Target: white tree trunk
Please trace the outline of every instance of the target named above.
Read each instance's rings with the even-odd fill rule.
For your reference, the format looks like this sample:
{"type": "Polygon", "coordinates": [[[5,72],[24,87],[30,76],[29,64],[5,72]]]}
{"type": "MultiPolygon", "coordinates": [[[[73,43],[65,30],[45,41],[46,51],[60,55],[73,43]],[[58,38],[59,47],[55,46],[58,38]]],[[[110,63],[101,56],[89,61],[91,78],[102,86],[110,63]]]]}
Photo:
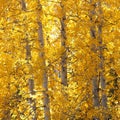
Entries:
{"type": "MultiPolygon", "coordinates": [[[[90,0],[90,2],[93,6],[93,11],[92,9],[90,13],[90,17],[91,23],[94,25],[92,25],[90,30],[91,32],[91,37],[95,39],[93,40],[97,40],[98,46],[97,44],[96,48],[93,48],[93,51],[97,53],[95,54],[99,56],[99,62],[97,67],[98,67],[96,72],[98,73],[99,71],[99,77],[98,75],[93,78],[93,93],[94,97],[93,98],[93,102],[95,107],[99,107],[101,105],[104,109],[107,108],[107,97],[105,91],[105,86],[106,86],[104,74],[104,54],[103,56],[104,50],[102,38],[102,27],[103,23],[102,18],[102,14],[101,1],[99,0],[94,2],[94,0],[90,0]],[[101,92],[101,102],[100,104],[99,97],[99,84],[100,82],[101,92]],[[95,18],[93,22],[93,17],[96,17],[96,20],[95,18]]],[[[107,119],[107,117],[105,113],[103,113],[103,114],[105,120],[107,119]]],[[[95,117],[94,119],[99,119],[95,117]]]]}
{"type": "Polygon", "coordinates": [[[63,15],[61,19],[60,18],[61,28],[61,47],[65,48],[64,49],[64,50],[61,56],[61,83],[65,86],[67,86],[67,59],[66,46],[66,38],[67,40],[66,36],[65,23],[66,17],[64,13],[64,6],[62,3],[60,4],[63,12],[63,15]]]}
{"type": "MultiPolygon", "coordinates": [[[[95,66],[96,68],[94,69],[94,73],[95,71],[96,73],[95,77],[94,75],[92,79],[93,89],[93,103],[94,107],[99,107],[100,106],[99,99],[99,82],[97,72],[98,67],[97,65],[95,66]]],[[[96,27],[93,20],[93,17],[96,16],[96,10],[95,12],[96,7],[95,4],[92,10],[91,10],[89,15],[90,19],[90,20],[92,24],[90,28],[90,34],[92,39],[95,40],[97,35],[96,36],[97,32],[96,34],[97,30],[96,32],[96,27]]],[[[92,50],[95,54],[96,52],[96,45],[94,42],[92,45],[92,50]]],[[[90,0],[90,4],[94,4],[92,2],[94,1],[90,0]]],[[[95,62],[97,61],[92,60],[95,62]]]]}
{"type": "MultiPolygon", "coordinates": [[[[45,119],[44,117],[45,120],[50,120],[50,114],[49,99],[49,95],[47,94],[48,90],[48,79],[46,67],[45,58],[44,59],[45,55],[44,51],[43,51],[41,51],[40,54],[40,58],[42,59],[42,63],[40,64],[42,64],[44,69],[41,70],[43,70],[43,74],[42,78],[43,84],[42,84],[44,92],[43,90],[43,97],[44,97],[43,102],[44,106],[43,104],[44,108],[44,115],[45,119]]],[[[40,44],[40,46],[42,49],[43,50],[44,46],[44,41],[43,37],[42,24],[40,20],[38,23],[39,28],[38,29],[38,37],[40,44]]]]}
{"type": "MultiPolygon", "coordinates": [[[[40,63],[44,66],[42,67],[43,69],[42,70],[43,74],[42,78],[43,84],[42,83],[43,91],[43,98],[44,96],[43,100],[44,112],[44,120],[50,120],[51,119],[50,114],[50,107],[49,103],[50,105],[49,95],[47,94],[48,90],[48,78],[46,66],[45,58],[44,47],[44,43],[43,32],[42,23],[39,19],[39,11],[38,14],[37,18],[38,26],[38,38],[40,45],[40,46],[42,50],[41,52],[40,50],[40,58],[42,61],[42,63],[40,63]]],[[[38,0],[38,5],[41,6],[40,1],[38,0]]],[[[39,9],[42,10],[42,7],[39,9]]]]}
{"type": "MultiPolygon", "coordinates": [[[[92,92],[93,94],[93,107],[97,107],[97,109],[100,105],[99,96],[99,82],[100,82],[98,78],[98,72],[97,74],[98,70],[98,65],[99,64],[95,63],[96,65],[94,70],[95,74],[92,78],[92,82],[93,88],[92,92]]],[[[95,11],[96,7],[96,6],[95,2],[93,5],[94,0],[90,0],[90,4],[92,5],[92,10],[91,10],[89,15],[91,24],[90,30],[90,34],[92,39],[95,40],[97,39],[97,34],[96,27],[94,22],[94,18],[96,15],[96,9],[95,11]]],[[[91,49],[97,56],[96,50],[98,49],[96,49],[97,45],[96,47],[96,40],[95,43],[92,44],[91,49]]],[[[93,120],[98,120],[100,119],[96,116],[93,116],[93,120]]],[[[93,62],[98,62],[94,60],[93,60],[93,62]]]]}
{"type": "MultiPolygon", "coordinates": [[[[31,108],[31,113],[30,111],[32,118],[31,116],[31,120],[37,120],[36,109],[36,105],[35,98],[33,98],[31,97],[35,95],[34,86],[34,81],[32,73],[31,76],[28,80],[29,91],[30,93],[30,98],[28,100],[29,103],[31,108]]],[[[27,39],[29,38],[25,38],[26,44],[26,59],[27,63],[26,63],[30,71],[31,71],[32,67],[31,63],[30,65],[31,55],[31,51],[29,43],[29,41],[27,39]]]]}
{"type": "MultiPolygon", "coordinates": [[[[31,76],[28,80],[29,89],[30,95],[30,99],[29,97],[28,101],[30,105],[31,109],[30,114],[31,112],[31,120],[37,120],[36,109],[36,105],[35,98],[34,100],[31,96],[35,95],[34,87],[34,83],[33,76],[32,74],[31,76]]],[[[26,59],[27,63],[26,63],[29,69],[32,69],[32,67],[30,63],[31,57],[31,51],[28,39],[27,31],[25,31],[26,33],[25,32],[26,36],[25,40],[26,44],[26,59]]],[[[21,0],[21,2],[22,10],[26,11],[27,10],[25,1],[23,0],[21,0]]]]}
{"type": "MultiPolygon", "coordinates": [[[[32,120],[37,120],[36,109],[36,103],[34,98],[30,97],[29,100],[30,106],[32,110],[31,112],[32,118],[32,120]]],[[[30,95],[32,96],[35,95],[34,86],[34,81],[31,77],[28,82],[29,86],[30,95]]]]}
{"type": "MultiPolygon", "coordinates": [[[[102,38],[102,25],[103,25],[102,21],[103,23],[102,18],[98,18],[100,19],[98,26],[97,25],[98,31],[98,35],[99,49],[99,54],[100,62],[99,67],[100,71],[99,74],[101,86],[102,92],[101,105],[105,108],[107,108],[107,97],[105,93],[105,88],[106,84],[104,74],[104,57],[103,52],[104,54],[104,48],[102,38]]],[[[98,6],[99,10],[98,12],[99,16],[103,16],[101,15],[102,13],[101,6],[101,2],[98,2],[98,6]]]]}

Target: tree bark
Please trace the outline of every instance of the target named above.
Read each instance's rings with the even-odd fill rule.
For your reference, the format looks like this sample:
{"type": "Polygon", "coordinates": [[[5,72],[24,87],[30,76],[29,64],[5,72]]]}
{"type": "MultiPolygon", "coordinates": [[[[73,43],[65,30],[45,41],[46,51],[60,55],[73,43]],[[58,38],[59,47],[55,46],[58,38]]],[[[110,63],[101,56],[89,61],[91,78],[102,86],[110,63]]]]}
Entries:
{"type": "MultiPolygon", "coordinates": [[[[94,107],[99,107],[101,105],[105,110],[107,107],[107,97],[105,91],[105,85],[106,87],[104,72],[104,50],[102,36],[102,29],[103,23],[102,18],[102,14],[101,1],[99,0],[94,2],[94,0],[90,0],[90,2],[92,5],[93,6],[93,10],[91,10],[90,14],[90,18],[92,25],[90,29],[91,35],[91,37],[95,39],[98,44],[96,48],[93,48],[94,52],[96,52],[96,55],[100,56],[99,57],[98,67],[96,72],[100,74],[99,75],[93,78],[93,95],[94,95],[93,99],[94,107]],[[100,104],[99,97],[99,84],[100,83],[101,93],[101,102],[100,104]],[[98,79],[98,82],[100,82],[98,84],[97,82],[98,79]],[[95,18],[96,16],[96,20],[95,18]]],[[[108,119],[107,118],[106,114],[103,111],[104,120],[108,119]]],[[[99,118],[94,117],[94,119],[98,119],[99,118]]]]}
{"type": "MultiPolygon", "coordinates": [[[[101,86],[102,91],[101,104],[104,108],[107,108],[107,97],[105,93],[105,87],[106,85],[104,73],[104,49],[102,37],[102,26],[103,22],[102,24],[102,18],[98,18],[100,19],[98,26],[97,25],[98,31],[98,36],[99,50],[99,54],[100,62],[99,67],[100,71],[99,74],[101,86]]],[[[100,0],[98,3],[99,11],[98,12],[99,16],[102,16],[101,4],[100,0]]]]}
{"type": "MultiPolygon", "coordinates": [[[[101,82],[100,86],[101,84],[101,106],[103,107],[103,111],[105,109],[107,109],[107,96],[105,92],[106,86],[106,82],[104,74],[104,64],[105,66],[104,61],[104,49],[102,37],[102,27],[103,25],[102,16],[101,1],[99,0],[97,4],[98,4],[98,14],[99,18],[98,19],[100,20],[98,25],[97,26],[98,32],[98,36],[99,50],[99,57],[100,61],[99,66],[99,72],[100,70],[99,74],[100,84],[101,82]]],[[[103,114],[104,120],[108,120],[108,117],[106,113],[104,111],[103,114]]]]}
{"type": "MultiPolygon", "coordinates": [[[[35,95],[34,87],[34,83],[33,76],[32,74],[31,76],[28,80],[29,89],[30,95],[30,98],[28,98],[28,101],[30,105],[31,109],[30,114],[31,112],[31,120],[37,120],[36,109],[36,104],[35,99],[31,97],[31,96],[35,95]]],[[[30,63],[31,57],[31,51],[28,39],[27,31],[25,29],[26,34],[25,32],[26,36],[25,40],[26,44],[26,59],[27,63],[26,63],[30,71],[32,68],[32,67],[30,63]]],[[[22,10],[26,11],[27,10],[25,1],[23,0],[21,0],[21,2],[22,10]]]]}
{"type": "MultiPolygon", "coordinates": [[[[43,70],[42,68],[43,73],[42,80],[43,80],[43,84],[42,84],[44,92],[43,90],[43,97],[44,97],[43,102],[44,106],[43,104],[44,108],[44,115],[45,119],[44,117],[45,120],[50,120],[50,109],[49,104],[50,100],[49,99],[49,95],[47,94],[48,90],[48,79],[46,67],[45,58],[45,53],[43,52],[45,51],[41,51],[40,54],[40,58],[42,59],[42,63],[41,63],[43,66],[43,70]]],[[[42,49],[43,50],[44,47],[44,41],[43,37],[42,24],[40,20],[38,23],[39,28],[38,29],[38,41],[39,39],[40,46],[42,49]]]]}
{"type": "Polygon", "coordinates": [[[65,49],[64,50],[61,56],[61,83],[65,86],[67,86],[68,82],[67,84],[67,60],[66,45],[66,39],[67,41],[66,34],[65,26],[66,28],[65,23],[66,17],[64,11],[64,6],[61,1],[60,5],[62,9],[63,13],[63,15],[61,19],[60,17],[61,29],[61,47],[65,49]]]}
{"type": "MultiPolygon", "coordinates": [[[[99,107],[100,106],[99,99],[99,82],[97,73],[98,69],[98,66],[96,65],[94,70],[96,74],[96,76],[95,74],[92,78],[93,90],[93,106],[95,107],[99,107]]],[[[94,1],[90,0],[90,4],[94,5],[93,6],[93,9],[91,10],[89,15],[90,19],[90,21],[92,24],[90,28],[90,34],[92,39],[95,40],[96,40],[97,36],[96,33],[97,35],[96,31],[97,33],[96,28],[93,17],[96,16],[96,10],[95,12],[96,6],[97,5],[93,4],[93,2],[94,1]]],[[[96,52],[96,45],[94,42],[92,45],[92,50],[95,54],[96,52]]],[[[92,60],[95,62],[97,61],[92,60]]]]}
{"type": "MultiPolygon", "coordinates": [[[[96,26],[95,23],[94,18],[96,15],[96,3],[94,3],[94,0],[90,0],[90,3],[92,7],[90,8],[92,8],[89,15],[91,24],[90,31],[90,35],[91,37],[95,42],[94,41],[91,47],[91,49],[97,56],[97,49],[95,48],[97,48],[96,44],[97,40],[96,42],[97,36],[96,26]]],[[[99,97],[99,82],[100,82],[98,78],[98,63],[95,63],[96,65],[94,69],[95,74],[92,78],[92,82],[93,88],[92,92],[93,94],[93,107],[95,108],[99,108],[100,104],[99,97]]],[[[93,116],[93,120],[101,120],[97,117],[99,116],[93,116]]],[[[95,62],[99,62],[94,60],[93,60],[95,62]]]]}
{"type": "MultiPolygon", "coordinates": [[[[32,74],[31,76],[28,80],[29,91],[30,93],[30,98],[28,100],[29,104],[30,102],[31,112],[30,112],[32,116],[32,119],[30,120],[37,120],[36,109],[36,103],[34,98],[31,97],[35,95],[34,87],[34,83],[33,76],[32,74]]],[[[32,67],[32,66],[29,61],[31,60],[31,51],[29,43],[30,42],[26,39],[28,38],[25,38],[26,44],[26,57],[27,65],[30,71],[31,71],[32,67]]]]}
{"type": "Polygon", "coordinates": [[[39,13],[39,11],[43,10],[42,9],[42,6],[39,0],[38,1],[38,6],[41,6],[39,10],[38,12],[37,20],[38,26],[38,38],[40,45],[40,46],[42,50],[41,52],[40,50],[40,58],[42,61],[41,65],[42,64],[43,65],[42,68],[44,69],[41,69],[43,74],[42,78],[43,84],[42,82],[43,92],[43,98],[44,96],[43,100],[44,112],[44,120],[50,120],[51,119],[50,114],[50,107],[49,103],[50,105],[49,95],[47,94],[48,90],[48,77],[47,72],[45,59],[44,46],[43,30],[42,25],[42,21],[41,23],[39,16],[40,18],[39,13]]]}

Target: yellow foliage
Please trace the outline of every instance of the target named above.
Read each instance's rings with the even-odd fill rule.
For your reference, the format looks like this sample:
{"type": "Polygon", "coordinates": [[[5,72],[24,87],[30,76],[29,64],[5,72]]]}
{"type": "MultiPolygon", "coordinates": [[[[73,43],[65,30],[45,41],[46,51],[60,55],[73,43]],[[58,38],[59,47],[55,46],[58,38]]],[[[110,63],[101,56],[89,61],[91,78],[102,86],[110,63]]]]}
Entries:
{"type": "MultiPolygon", "coordinates": [[[[119,0],[93,0],[92,3],[82,0],[23,0],[26,6],[26,10],[22,10],[21,3],[23,1],[10,0],[12,1],[4,0],[0,0],[0,119],[24,120],[32,118],[36,112],[39,120],[44,120],[44,105],[45,99],[49,97],[50,101],[48,101],[50,108],[51,119],[56,120],[67,120],[72,119],[76,120],[78,119],[91,120],[95,116],[99,117],[102,120],[104,119],[104,114],[108,115],[111,119],[118,120],[120,115],[119,104],[120,96],[119,98],[120,60],[120,44],[119,39],[120,29],[120,10],[119,6],[120,6],[119,0]],[[100,106],[96,107],[93,103],[94,95],[94,86],[91,79],[95,76],[97,77],[98,94],[100,106]],[[64,86],[61,80],[63,76],[62,71],[62,67],[67,68],[67,78],[68,86],[64,86]],[[103,93],[105,93],[107,97],[107,108],[104,108],[101,103],[103,93]],[[106,88],[102,88],[101,80],[104,77],[106,88]],[[61,41],[65,41],[65,44],[61,45],[61,41]],[[37,23],[41,21],[42,27],[37,23]],[[64,59],[62,59],[64,54],[66,55],[64,59]],[[63,67],[62,62],[66,62],[63,67]],[[114,73],[110,73],[112,69],[114,73]],[[100,76],[102,72],[104,76],[100,76]],[[101,7],[98,2],[101,2],[101,7]],[[36,104],[36,109],[33,108],[36,104]],[[67,38],[62,37],[63,35],[67,38]],[[29,50],[27,47],[28,44],[29,50]]],[[[64,68],[63,72],[65,72],[64,68]]]]}

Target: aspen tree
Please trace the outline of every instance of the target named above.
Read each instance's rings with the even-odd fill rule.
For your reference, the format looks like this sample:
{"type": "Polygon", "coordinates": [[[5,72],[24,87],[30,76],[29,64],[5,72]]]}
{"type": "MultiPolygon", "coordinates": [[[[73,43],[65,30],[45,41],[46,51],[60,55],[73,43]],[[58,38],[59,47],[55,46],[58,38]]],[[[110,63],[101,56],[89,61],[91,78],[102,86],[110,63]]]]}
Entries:
{"type": "MultiPolygon", "coordinates": [[[[91,34],[92,41],[95,41],[93,42],[92,43],[92,49],[91,49],[96,55],[97,57],[97,51],[99,51],[95,48],[97,48],[96,42],[97,44],[97,33],[95,21],[95,17],[97,16],[96,10],[97,6],[97,4],[94,0],[90,0],[91,8],[93,10],[91,10],[89,15],[91,23],[90,32],[90,36],[91,34]]],[[[97,108],[100,106],[99,97],[99,84],[100,82],[98,76],[98,60],[94,59],[93,61],[95,62],[94,65],[95,63],[94,72],[95,72],[93,77],[92,78],[93,92],[92,90],[93,94],[93,104],[94,108],[98,107],[97,108]]],[[[93,118],[94,120],[98,120],[100,119],[96,116],[94,116],[93,118]]]]}
{"type": "Polygon", "coordinates": [[[43,36],[43,28],[42,23],[40,18],[41,18],[40,14],[42,10],[42,6],[40,2],[40,0],[38,0],[37,16],[38,30],[38,39],[40,46],[41,49],[40,53],[40,57],[42,64],[41,62],[42,68],[42,70],[41,68],[43,74],[42,76],[42,80],[43,94],[43,100],[44,114],[44,120],[48,120],[52,119],[50,117],[50,105],[49,105],[50,103],[49,96],[47,92],[48,92],[48,78],[46,66],[45,53],[44,51],[45,43],[43,36]]]}
{"type": "MultiPolygon", "coordinates": [[[[96,10],[95,12],[96,6],[96,4],[92,1],[94,0],[90,0],[90,3],[92,7],[92,10],[90,11],[90,15],[89,15],[91,23],[90,32],[91,37],[94,42],[93,42],[92,46],[92,50],[95,54],[96,50],[96,44],[94,44],[98,41],[96,41],[97,37],[96,33],[97,35],[96,27],[94,22],[94,18],[96,15],[96,10]]],[[[99,81],[97,75],[98,77],[97,73],[98,69],[97,71],[98,67],[97,65],[96,65],[94,69],[96,75],[94,75],[92,79],[93,89],[93,103],[94,107],[99,107],[100,106],[99,99],[99,82],[98,84],[99,81]]],[[[93,61],[96,62],[97,62],[98,61],[93,61]]],[[[98,63],[94,63],[96,64],[98,63]]]]}
{"type": "Polygon", "coordinates": [[[62,0],[60,4],[62,11],[61,10],[62,14],[62,17],[60,18],[61,28],[61,47],[63,47],[63,52],[61,56],[61,83],[65,86],[67,86],[68,82],[67,84],[67,58],[66,43],[67,38],[66,35],[66,29],[65,31],[66,27],[65,23],[66,17],[63,2],[62,4],[62,0]]]}
{"type": "MultiPolygon", "coordinates": [[[[29,36],[26,29],[26,23],[25,25],[25,29],[26,31],[25,32],[26,36],[25,34],[26,39],[25,37],[26,47],[26,60],[27,64],[26,62],[28,69],[29,69],[29,74],[32,74],[28,76],[30,76],[28,80],[29,91],[30,93],[30,98],[28,98],[28,102],[30,103],[31,112],[30,110],[31,116],[32,114],[31,120],[37,120],[36,111],[36,103],[34,98],[31,97],[35,95],[34,86],[34,81],[32,73],[30,71],[32,71],[32,65],[30,64],[31,56],[32,58],[31,53],[31,49],[29,43],[29,39],[28,41],[29,37],[27,36],[29,36]]],[[[27,11],[26,4],[24,0],[21,0],[22,10],[27,11]]]]}
{"type": "MultiPolygon", "coordinates": [[[[29,88],[30,94],[30,99],[29,97],[28,101],[30,104],[31,109],[32,109],[31,113],[32,117],[32,120],[37,120],[36,109],[36,103],[34,98],[31,97],[35,95],[34,86],[34,82],[33,75],[29,75],[31,76],[28,81],[29,88]]],[[[29,71],[32,71],[32,65],[30,63],[31,56],[31,52],[29,42],[27,39],[29,38],[25,38],[26,44],[26,57],[27,63],[26,63],[28,67],[29,71]]]]}
{"type": "Polygon", "coordinates": [[[98,38],[99,52],[99,62],[100,60],[99,65],[99,76],[101,88],[101,105],[104,109],[107,108],[107,97],[105,91],[106,86],[106,82],[104,74],[105,70],[104,69],[105,66],[104,61],[104,49],[102,35],[102,29],[103,25],[102,12],[101,4],[101,0],[100,0],[97,2],[98,8],[98,12],[97,10],[98,14],[98,21],[99,19],[97,27],[98,31],[98,38]]]}
{"type": "Polygon", "coordinates": [[[105,92],[106,86],[106,81],[104,73],[105,74],[104,66],[105,68],[104,59],[104,48],[102,36],[103,19],[102,15],[101,0],[100,0],[96,3],[98,8],[97,10],[96,10],[98,18],[97,18],[96,22],[98,22],[97,25],[97,32],[98,36],[97,34],[98,44],[98,52],[99,56],[98,54],[99,58],[99,78],[100,82],[101,94],[101,105],[103,108],[103,114],[104,120],[108,119],[107,118],[107,116],[104,112],[104,109],[108,108],[107,107],[107,97],[105,92]]]}
{"type": "MultiPolygon", "coordinates": [[[[102,109],[107,108],[107,97],[105,93],[105,88],[106,82],[105,84],[104,69],[104,50],[102,36],[102,29],[103,23],[102,18],[102,14],[101,1],[100,0],[96,1],[92,0],[90,2],[92,5],[93,10],[90,11],[90,16],[91,24],[92,24],[90,29],[91,39],[92,37],[94,41],[95,39],[95,43],[93,43],[93,47],[95,48],[92,48],[93,52],[97,55],[95,56],[99,56],[99,59],[95,62],[97,62],[97,65],[95,69],[96,74],[97,75],[93,77],[93,103],[94,107],[98,107],[101,106],[104,108],[102,109]],[[99,91],[100,93],[99,86],[101,89],[101,104],[100,102],[99,91]]],[[[94,117],[94,119],[100,119],[95,117],[94,117]]],[[[103,115],[104,117],[106,116],[104,115],[103,115]]],[[[106,119],[105,117],[104,119],[106,119]]]]}

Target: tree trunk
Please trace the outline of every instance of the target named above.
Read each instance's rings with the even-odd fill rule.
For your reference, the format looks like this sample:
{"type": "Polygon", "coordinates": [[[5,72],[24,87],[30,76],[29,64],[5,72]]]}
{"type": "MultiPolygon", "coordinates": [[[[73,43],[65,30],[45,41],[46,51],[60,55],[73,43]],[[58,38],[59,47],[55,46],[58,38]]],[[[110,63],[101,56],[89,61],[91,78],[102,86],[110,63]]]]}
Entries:
{"type": "MultiPolygon", "coordinates": [[[[94,0],[90,0],[90,4],[93,6],[91,8],[93,9],[91,10],[89,15],[91,24],[90,31],[90,33],[91,37],[94,41],[91,47],[91,49],[97,56],[97,51],[96,53],[97,49],[97,45],[96,44],[97,40],[96,42],[97,36],[96,26],[95,23],[94,18],[96,15],[96,3],[94,3],[94,0]]],[[[96,65],[94,69],[95,74],[92,78],[93,92],[92,90],[93,96],[93,107],[96,108],[97,106],[97,109],[100,105],[99,96],[99,82],[100,82],[98,78],[98,63],[95,63],[96,65]]],[[[96,116],[93,116],[93,120],[98,120],[100,119],[96,116]]],[[[99,62],[94,60],[93,60],[95,62],[99,62]]]]}
{"type": "MultiPolygon", "coordinates": [[[[36,109],[36,104],[35,99],[31,97],[31,96],[35,95],[34,87],[34,83],[33,76],[32,74],[31,76],[28,80],[29,90],[30,94],[30,99],[29,97],[28,101],[30,105],[31,109],[30,114],[31,112],[31,120],[37,120],[36,109]]],[[[28,37],[27,33],[26,34],[26,39],[25,37],[26,47],[26,59],[27,63],[26,63],[30,71],[31,71],[32,67],[30,63],[31,57],[31,51],[28,39],[28,37]]],[[[26,11],[27,10],[25,1],[23,0],[21,0],[21,2],[22,10],[26,11]]],[[[25,30],[26,33],[27,31],[25,30]]],[[[31,74],[30,72],[29,74],[31,74]]]]}
{"type": "MultiPolygon", "coordinates": [[[[92,9],[90,13],[90,18],[92,25],[90,30],[91,32],[91,37],[95,39],[98,44],[99,45],[92,45],[97,47],[92,49],[94,50],[93,51],[97,53],[95,54],[99,56],[99,62],[97,66],[98,67],[96,72],[99,73],[99,77],[97,76],[93,78],[93,92],[94,98],[93,96],[94,107],[99,107],[101,105],[103,108],[103,109],[107,108],[107,97],[105,93],[105,86],[106,86],[104,74],[104,56],[103,54],[104,52],[102,38],[102,24],[103,26],[102,16],[101,1],[99,0],[97,2],[93,0],[90,1],[93,7],[93,11],[92,9]],[[100,82],[101,92],[101,103],[100,105],[99,99],[99,84],[100,82]],[[98,84],[97,82],[98,80],[98,84]]],[[[106,114],[103,112],[104,119],[106,120],[107,118],[106,119],[106,114]]],[[[97,117],[93,118],[96,119],[96,118],[97,117]]]]}
{"type": "MultiPolygon", "coordinates": [[[[31,110],[30,114],[31,112],[32,120],[37,120],[36,109],[36,103],[34,98],[31,97],[35,95],[34,87],[34,83],[33,76],[32,74],[31,76],[28,80],[29,89],[30,95],[30,99],[29,97],[28,101],[30,104],[31,110]]],[[[31,71],[32,67],[32,66],[29,62],[31,59],[31,51],[29,43],[27,39],[28,38],[25,39],[26,43],[26,57],[27,65],[30,71],[31,71]]],[[[30,72],[29,74],[31,74],[30,72]]]]}
{"type": "MultiPolygon", "coordinates": [[[[93,76],[92,80],[93,88],[93,106],[95,107],[99,107],[100,103],[99,102],[99,82],[97,73],[98,69],[98,66],[96,65],[94,70],[96,74],[97,75],[93,76]]],[[[95,15],[96,17],[96,10],[95,12],[96,6],[97,5],[93,5],[93,8],[90,12],[90,13],[89,17],[90,15],[90,20],[92,24],[90,28],[90,34],[92,39],[94,40],[96,40],[96,38],[97,38],[96,35],[97,37],[96,33],[97,35],[96,31],[97,33],[96,28],[93,18],[95,15]]],[[[96,44],[94,44],[97,42],[95,41],[95,43],[93,43],[92,46],[92,50],[95,54],[96,52],[96,44]]],[[[92,2],[92,0],[90,2],[90,4],[94,4],[92,2]]],[[[97,62],[96,60],[95,62],[97,62]]]]}
{"type": "MultiPolygon", "coordinates": [[[[102,18],[102,13],[101,4],[100,0],[99,0],[97,4],[98,4],[98,9],[99,7],[98,12],[98,16],[101,18],[97,18],[100,20],[98,26],[97,25],[98,32],[98,36],[99,50],[99,57],[100,61],[99,66],[99,72],[100,70],[99,74],[100,84],[101,82],[100,86],[101,84],[101,105],[103,108],[104,109],[108,108],[107,107],[107,97],[105,91],[106,84],[105,80],[104,71],[104,54],[103,56],[104,52],[104,48],[102,38],[102,27],[103,23],[102,18]]],[[[107,114],[103,112],[103,114],[104,120],[105,120],[109,119],[107,118],[107,114]]]]}
{"type": "Polygon", "coordinates": [[[42,64],[43,65],[42,68],[43,68],[42,70],[43,76],[42,77],[43,85],[42,83],[43,91],[43,98],[44,96],[43,100],[44,112],[44,120],[50,120],[51,119],[50,114],[50,108],[49,103],[50,105],[49,95],[47,94],[48,90],[48,77],[46,67],[45,57],[44,48],[44,41],[43,34],[42,21],[41,23],[39,16],[40,18],[39,13],[39,11],[43,10],[42,9],[42,7],[39,0],[38,1],[38,6],[41,6],[38,12],[37,20],[38,24],[38,38],[40,45],[40,46],[42,50],[41,52],[40,50],[40,58],[42,61],[41,65],[42,64]]]}
{"type": "MultiPolygon", "coordinates": [[[[43,71],[42,81],[43,79],[43,84],[42,84],[44,92],[43,90],[43,97],[44,97],[43,102],[44,106],[43,104],[44,108],[44,114],[45,120],[50,120],[50,114],[49,99],[49,95],[47,94],[48,90],[48,79],[46,67],[45,58],[44,59],[45,55],[44,51],[42,51],[40,53],[40,58],[42,59],[42,63],[41,63],[43,66],[42,73],[43,71]]],[[[44,46],[44,42],[42,28],[42,24],[40,20],[38,23],[39,28],[38,29],[38,37],[40,44],[40,45],[42,49],[43,50],[44,46]]]]}
{"type": "Polygon", "coordinates": [[[63,6],[62,1],[60,5],[61,7],[63,12],[63,16],[62,17],[60,20],[61,26],[61,47],[65,49],[64,50],[61,56],[61,83],[65,86],[67,86],[67,59],[66,46],[66,40],[67,38],[66,37],[65,24],[66,17],[64,11],[64,4],[63,6]]]}
{"type": "MultiPolygon", "coordinates": [[[[61,31],[60,29],[61,35],[61,47],[63,51],[62,50],[61,59],[61,81],[62,85],[61,90],[64,98],[67,99],[67,94],[64,88],[67,86],[68,86],[67,75],[67,56],[66,41],[67,40],[66,33],[66,27],[65,22],[66,18],[64,6],[62,0],[61,0],[60,5],[60,6],[62,10],[61,9],[62,15],[62,17],[60,19],[61,31]]],[[[62,109],[61,107],[61,111],[60,120],[67,119],[65,118],[66,116],[63,112],[64,106],[62,109]]]]}
{"type": "MultiPolygon", "coordinates": [[[[100,19],[98,26],[97,25],[98,31],[98,35],[99,49],[99,54],[100,62],[99,66],[100,70],[99,74],[100,78],[102,93],[102,98],[101,101],[102,99],[101,104],[105,109],[107,106],[107,97],[105,93],[105,86],[106,86],[104,74],[104,57],[103,52],[104,54],[104,48],[102,38],[102,18],[98,18],[100,19]]],[[[99,16],[103,16],[101,15],[102,13],[101,6],[101,2],[98,2],[99,11],[98,12],[99,16]]]]}
{"type": "Polygon", "coordinates": [[[100,106],[99,99],[99,87],[98,83],[97,76],[94,76],[92,79],[93,84],[92,82],[93,86],[93,103],[94,107],[99,107],[100,106]]]}

